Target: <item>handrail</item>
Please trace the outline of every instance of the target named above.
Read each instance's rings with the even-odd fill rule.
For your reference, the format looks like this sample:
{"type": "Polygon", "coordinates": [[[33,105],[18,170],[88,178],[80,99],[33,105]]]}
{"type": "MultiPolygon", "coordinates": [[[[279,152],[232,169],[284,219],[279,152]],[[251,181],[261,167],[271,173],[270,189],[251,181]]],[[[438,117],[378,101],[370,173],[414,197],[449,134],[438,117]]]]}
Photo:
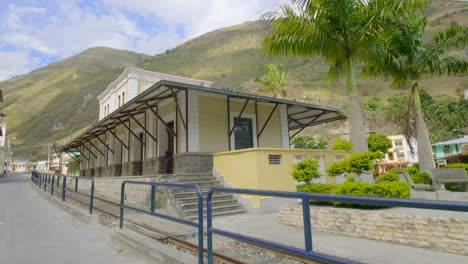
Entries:
{"type": "Polygon", "coordinates": [[[328,263],[357,263],[351,261],[320,253],[314,252],[312,245],[312,234],[309,201],[345,202],[346,203],[361,204],[383,206],[392,206],[431,209],[436,209],[454,211],[468,211],[468,203],[464,202],[417,200],[411,199],[404,199],[339,195],[312,193],[273,191],[245,189],[238,189],[214,187],[209,190],[207,197],[207,231],[208,263],[213,264],[213,234],[217,234],[223,236],[258,245],[259,246],[273,249],[308,258],[317,261],[328,263]],[[212,196],[214,192],[220,192],[238,194],[243,194],[301,199],[303,212],[304,229],[305,249],[288,246],[278,243],[245,235],[235,233],[219,229],[213,228],[212,223],[212,196]]]}
{"type": "Polygon", "coordinates": [[[121,185],[120,217],[120,229],[124,228],[123,227],[124,215],[124,208],[130,209],[139,212],[144,213],[180,223],[191,226],[198,228],[198,252],[199,264],[203,264],[203,199],[202,192],[199,186],[191,184],[162,183],[160,182],[146,182],[138,181],[124,180],[121,185]],[[155,212],[155,202],[156,186],[174,187],[183,188],[188,188],[193,189],[197,192],[198,200],[198,222],[194,222],[177,218],[171,216],[160,214],[155,212]],[[125,205],[125,188],[126,184],[145,185],[151,185],[151,197],[150,212],[142,209],[127,205],[125,205]]]}
{"type": "Polygon", "coordinates": [[[80,195],[85,196],[90,198],[89,205],[89,214],[93,214],[94,200],[95,180],[95,178],[93,177],[75,176],[71,176],[65,175],[63,176],[62,187],[62,201],[66,201],[66,190],[67,190],[66,186],[66,182],[67,178],[71,178],[75,179],[75,181],[74,192],[80,195]],[[91,180],[90,194],[89,195],[84,193],[79,192],[78,189],[79,179],[90,180],[91,180]]]}

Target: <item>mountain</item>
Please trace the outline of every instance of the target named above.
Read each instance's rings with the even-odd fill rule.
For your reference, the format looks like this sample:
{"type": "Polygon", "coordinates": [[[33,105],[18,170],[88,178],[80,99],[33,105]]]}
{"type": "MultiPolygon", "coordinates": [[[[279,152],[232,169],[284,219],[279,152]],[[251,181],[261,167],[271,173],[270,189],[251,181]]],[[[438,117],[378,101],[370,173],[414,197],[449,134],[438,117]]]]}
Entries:
{"type": "MultiPolygon", "coordinates": [[[[260,87],[253,79],[264,74],[264,65],[270,63],[282,63],[289,75],[288,90],[288,98],[347,109],[347,100],[344,79],[329,86],[323,81],[329,68],[321,58],[267,57],[261,49],[261,41],[269,32],[269,28],[260,22],[256,21],[216,30],[193,39],[165,53],[152,56],[121,50],[106,48],[92,48],[74,56],[49,65],[45,67],[0,83],[0,89],[4,91],[5,101],[1,106],[1,111],[9,114],[8,131],[10,137],[15,136],[14,144],[27,146],[47,143],[53,140],[69,139],[94,123],[98,116],[98,104],[96,96],[128,66],[133,66],[148,70],[214,81],[213,87],[238,90],[250,92],[260,87]]],[[[428,35],[452,23],[468,24],[468,2],[454,2],[445,3],[428,9],[429,25],[428,35]]],[[[446,78],[436,78],[423,81],[421,86],[433,96],[457,96],[468,84],[467,77],[465,75],[446,78]]],[[[376,80],[357,78],[358,89],[365,101],[374,96],[385,97],[407,91],[392,88],[389,80],[376,80]]],[[[393,133],[399,132],[399,128],[386,123],[377,115],[368,114],[367,118],[370,131],[393,133]]],[[[347,127],[340,122],[328,127],[332,134],[347,132],[347,127]]],[[[34,157],[44,150],[39,148],[37,151],[18,151],[22,156],[34,157]]],[[[319,133],[318,128],[309,133],[319,133]]]]}

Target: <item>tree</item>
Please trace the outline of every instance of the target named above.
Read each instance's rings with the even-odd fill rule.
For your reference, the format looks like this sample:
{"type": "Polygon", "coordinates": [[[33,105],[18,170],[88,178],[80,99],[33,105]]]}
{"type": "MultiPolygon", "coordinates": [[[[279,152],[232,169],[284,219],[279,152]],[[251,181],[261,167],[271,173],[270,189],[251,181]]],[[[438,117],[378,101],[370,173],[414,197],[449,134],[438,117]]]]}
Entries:
{"type": "Polygon", "coordinates": [[[330,82],[337,80],[346,74],[347,87],[349,98],[351,137],[353,144],[353,150],[359,152],[368,150],[365,133],[364,121],[357,90],[353,64],[368,58],[367,52],[382,31],[391,26],[395,17],[404,17],[410,14],[416,9],[426,8],[428,0],[343,0],[339,1],[321,0],[292,0],[291,4],[281,6],[278,11],[266,14],[266,20],[272,27],[272,33],[264,39],[263,47],[267,54],[274,55],[302,56],[303,57],[319,55],[325,58],[327,62],[331,65],[326,80],[330,82]]]}
{"type": "Polygon", "coordinates": [[[294,164],[294,168],[292,174],[291,174],[295,180],[300,182],[302,181],[308,184],[314,179],[322,176],[318,170],[319,168],[318,160],[314,160],[308,159],[294,164]]]}
{"type": "Polygon", "coordinates": [[[393,144],[390,138],[389,138],[384,134],[370,134],[367,139],[369,150],[375,152],[380,152],[384,154],[388,153],[388,149],[392,148],[393,144]]]}
{"type": "Polygon", "coordinates": [[[327,149],[328,142],[326,140],[320,139],[318,140],[313,137],[309,136],[295,136],[291,143],[294,145],[294,148],[307,149],[327,149]]]}
{"type": "Polygon", "coordinates": [[[332,150],[340,150],[351,151],[353,146],[353,143],[347,140],[339,138],[340,137],[335,137],[335,141],[336,140],[332,147],[332,150]]]}
{"type": "Polygon", "coordinates": [[[468,69],[468,63],[463,55],[458,54],[453,51],[465,47],[468,37],[468,31],[466,27],[454,25],[442,31],[435,33],[430,41],[424,42],[423,36],[427,20],[424,16],[414,16],[409,19],[400,19],[395,30],[387,31],[381,35],[381,39],[369,50],[369,58],[368,63],[363,70],[363,74],[370,76],[387,77],[392,77],[394,86],[410,85],[411,87],[406,118],[407,122],[405,134],[408,141],[416,138],[418,150],[418,155],[421,171],[430,173],[434,166],[428,130],[424,119],[419,82],[422,77],[448,75],[455,73],[465,73],[468,69]]]}
{"type": "Polygon", "coordinates": [[[262,84],[262,88],[257,89],[256,93],[268,93],[272,94],[275,99],[277,96],[284,97],[286,96],[287,92],[284,88],[285,85],[288,80],[288,76],[285,74],[283,66],[280,64],[274,65],[276,64],[268,64],[264,66],[267,71],[267,74],[255,79],[255,81],[262,84]]]}

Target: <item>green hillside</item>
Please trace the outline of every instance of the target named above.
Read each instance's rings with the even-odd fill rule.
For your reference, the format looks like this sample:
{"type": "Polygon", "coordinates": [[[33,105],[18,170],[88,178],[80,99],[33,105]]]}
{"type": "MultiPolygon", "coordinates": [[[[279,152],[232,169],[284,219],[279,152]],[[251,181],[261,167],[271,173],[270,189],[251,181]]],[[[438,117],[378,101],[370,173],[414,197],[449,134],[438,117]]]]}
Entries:
{"type": "MultiPolygon", "coordinates": [[[[261,41],[269,31],[268,27],[260,22],[247,22],[236,26],[216,30],[198,37],[162,54],[149,56],[128,51],[105,48],[92,48],[74,56],[49,65],[45,67],[0,83],[0,88],[4,91],[5,101],[1,106],[1,111],[9,114],[8,131],[10,137],[17,136],[13,144],[22,145],[42,144],[55,140],[68,139],[96,121],[98,116],[98,104],[96,96],[128,66],[134,66],[148,70],[214,81],[213,87],[252,91],[259,87],[252,79],[265,73],[263,67],[266,63],[278,62],[283,64],[290,77],[287,85],[289,98],[343,108],[346,112],[346,95],[343,80],[328,86],[323,82],[328,69],[327,65],[319,58],[302,58],[268,57],[261,51],[261,41]]],[[[427,13],[431,21],[429,32],[440,29],[452,22],[468,25],[468,2],[449,2],[444,5],[430,8],[427,13]]],[[[468,88],[467,76],[455,76],[450,78],[439,78],[423,81],[422,87],[435,97],[454,97],[461,93],[464,88],[468,88]]],[[[357,82],[364,103],[377,95],[382,98],[401,93],[406,93],[405,89],[393,89],[389,80],[372,80],[359,78],[357,82]]],[[[369,131],[399,133],[401,129],[398,125],[390,124],[381,118],[378,113],[366,111],[369,131]]],[[[347,132],[346,123],[338,122],[327,127],[325,136],[329,137],[333,134],[342,134],[347,132]]],[[[38,155],[37,153],[23,151],[18,154],[29,157],[38,155]]],[[[312,128],[309,133],[315,134],[322,131],[312,128]]]]}

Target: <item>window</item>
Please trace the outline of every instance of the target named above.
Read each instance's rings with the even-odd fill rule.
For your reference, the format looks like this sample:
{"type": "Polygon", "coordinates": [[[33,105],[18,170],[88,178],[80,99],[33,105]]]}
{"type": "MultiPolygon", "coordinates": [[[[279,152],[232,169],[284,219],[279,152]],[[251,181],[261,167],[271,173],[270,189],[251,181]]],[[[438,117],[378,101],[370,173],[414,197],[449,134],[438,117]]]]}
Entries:
{"type": "Polygon", "coordinates": [[[397,158],[405,158],[405,156],[404,152],[397,152],[397,158]]]}
{"type": "Polygon", "coordinates": [[[444,154],[446,155],[450,155],[452,154],[452,150],[450,145],[444,145],[443,150],[444,154]]]}
{"type": "Polygon", "coordinates": [[[391,153],[388,153],[388,159],[390,160],[394,160],[394,156],[393,152],[389,152],[391,153]]]}
{"type": "Polygon", "coordinates": [[[293,159],[293,163],[297,163],[305,160],[306,158],[306,156],[304,155],[294,155],[293,159]]]}
{"type": "Polygon", "coordinates": [[[268,154],[269,163],[270,165],[281,164],[281,155],[274,155],[270,154],[269,156],[268,154]]]}
{"type": "Polygon", "coordinates": [[[394,140],[395,146],[402,146],[403,144],[402,140],[396,140],[395,142],[394,140]]]}
{"type": "Polygon", "coordinates": [[[234,118],[234,123],[235,127],[234,132],[234,142],[235,148],[236,150],[241,149],[252,148],[253,146],[253,138],[252,123],[252,119],[248,118],[234,118]]]}

